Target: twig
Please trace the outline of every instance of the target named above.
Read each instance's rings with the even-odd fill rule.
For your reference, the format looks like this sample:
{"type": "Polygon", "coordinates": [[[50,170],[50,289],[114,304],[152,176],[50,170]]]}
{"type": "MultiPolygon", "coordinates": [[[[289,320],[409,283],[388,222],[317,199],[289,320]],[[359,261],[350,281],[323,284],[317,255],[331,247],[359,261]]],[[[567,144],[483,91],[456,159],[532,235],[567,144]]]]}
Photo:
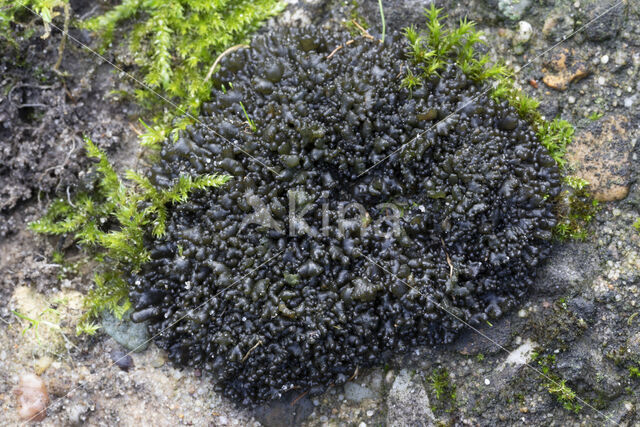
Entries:
{"type": "Polygon", "coordinates": [[[348,380],[348,381],[352,381],[353,379],[357,378],[358,373],[359,369],[359,366],[356,366],[356,368],[353,374],[348,380]]]}
{"type": "Polygon", "coordinates": [[[364,28],[354,19],[351,21],[358,29],[361,33],[361,36],[372,40],[375,38],[374,37],[370,35],[368,31],[364,28]]]}
{"type": "Polygon", "coordinates": [[[77,208],[76,207],[71,200],[70,193],[70,188],[68,185],[66,189],[67,200],[70,206],[72,206],[73,208],[77,208]]]}
{"type": "Polygon", "coordinates": [[[348,41],[343,45],[340,45],[333,50],[327,57],[326,59],[330,59],[334,54],[344,47],[353,43],[355,41],[352,39],[348,41]]]}
{"type": "Polygon", "coordinates": [[[449,278],[450,276],[450,279],[453,275],[453,272],[454,268],[450,257],[446,249],[446,247],[443,239],[442,238],[440,239],[445,253],[447,262],[450,268],[449,278]]]}
{"type": "Polygon", "coordinates": [[[73,141],[73,145],[70,151],[68,152],[66,157],[62,165],[55,165],[50,167],[45,170],[39,175],[38,180],[41,180],[43,176],[49,172],[49,171],[65,167],[76,148],[76,138],[74,138],[73,141]]]}
{"type": "Polygon", "coordinates": [[[48,108],[49,106],[44,104],[38,103],[28,103],[26,104],[21,104],[17,106],[18,109],[23,108],[48,108]]]}
{"type": "Polygon", "coordinates": [[[205,82],[209,80],[213,73],[215,69],[223,57],[230,53],[231,53],[242,48],[248,48],[251,46],[244,44],[238,44],[227,49],[219,55],[209,70],[204,80],[205,82]]]}
{"type": "Polygon", "coordinates": [[[142,133],[133,123],[129,122],[129,126],[138,136],[142,135],[142,133]]]}
{"type": "Polygon", "coordinates": [[[90,16],[98,9],[99,5],[97,4],[87,12],[81,16],[79,17],[80,21],[83,21],[90,16]]]}
{"type": "Polygon", "coordinates": [[[69,27],[70,13],[70,8],[69,3],[64,3],[64,20],[62,36],[58,49],[58,58],[52,70],[57,74],[61,75],[59,68],[61,64],[66,43],[66,40],[69,27]]]}
{"type": "Polygon", "coordinates": [[[250,349],[248,351],[242,359],[241,362],[243,362],[249,357],[250,353],[260,345],[263,344],[261,340],[257,340],[259,341],[250,349]]]}
{"type": "Polygon", "coordinates": [[[16,89],[26,87],[42,89],[51,89],[54,87],[50,85],[45,85],[25,84],[15,84],[9,91],[7,95],[7,98],[11,104],[11,99],[13,92],[16,89]]]}
{"type": "Polygon", "coordinates": [[[296,403],[306,395],[309,393],[309,390],[307,390],[301,394],[294,399],[291,403],[290,406],[294,406],[296,403]]]}

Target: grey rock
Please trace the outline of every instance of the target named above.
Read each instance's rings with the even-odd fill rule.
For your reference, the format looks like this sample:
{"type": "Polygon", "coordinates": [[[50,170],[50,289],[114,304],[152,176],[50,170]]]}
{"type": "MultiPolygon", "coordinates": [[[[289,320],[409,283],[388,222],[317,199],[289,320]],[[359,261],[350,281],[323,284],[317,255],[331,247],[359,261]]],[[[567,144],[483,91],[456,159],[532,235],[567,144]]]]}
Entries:
{"type": "Polygon", "coordinates": [[[604,3],[599,0],[587,0],[581,7],[582,13],[580,17],[583,25],[589,22],[591,22],[585,29],[586,40],[597,42],[617,37],[624,20],[626,2],[619,2],[616,7],[612,7],[616,3],[604,3]]]}
{"type": "Polygon", "coordinates": [[[122,370],[128,372],[130,368],[131,368],[135,365],[131,356],[125,352],[121,350],[113,350],[110,354],[110,356],[115,365],[117,366],[122,370]]]}
{"type": "Polygon", "coordinates": [[[570,15],[566,15],[562,10],[559,10],[551,14],[545,19],[542,30],[542,34],[547,38],[553,41],[557,42],[570,35],[573,31],[575,23],[574,19],[570,15]]]}
{"type": "Polygon", "coordinates": [[[128,350],[138,352],[146,350],[149,344],[149,337],[146,322],[140,323],[135,323],[130,320],[130,312],[124,313],[122,320],[119,320],[109,312],[105,311],[102,314],[102,327],[104,332],[110,336],[117,342],[128,350]]]}
{"type": "Polygon", "coordinates": [[[603,355],[593,348],[596,347],[591,343],[581,341],[566,353],[557,356],[557,361],[555,368],[562,379],[566,380],[568,385],[572,387],[578,394],[584,398],[601,398],[609,401],[613,400],[623,392],[623,386],[620,377],[612,365],[608,363],[603,363],[603,355]]]}
{"type": "Polygon", "coordinates": [[[280,399],[267,402],[253,409],[253,415],[258,422],[263,426],[268,427],[293,426],[298,426],[314,412],[314,405],[308,393],[298,390],[293,390],[284,394],[280,399]]]}
{"type": "Polygon", "coordinates": [[[640,332],[636,333],[627,340],[627,349],[632,359],[636,361],[640,362],[640,332]]]}
{"type": "Polygon", "coordinates": [[[365,386],[358,384],[354,382],[349,382],[344,385],[344,395],[346,399],[353,402],[358,403],[366,399],[372,399],[376,397],[376,394],[369,388],[365,386]]]}
{"type": "Polygon", "coordinates": [[[531,3],[531,0],[498,0],[498,7],[501,13],[507,18],[511,20],[517,20],[521,19],[531,3]]]}
{"type": "Polygon", "coordinates": [[[530,23],[526,21],[520,21],[518,24],[518,28],[516,32],[512,41],[514,46],[515,46],[527,43],[531,38],[533,34],[533,29],[530,23]]]}
{"type": "Polygon", "coordinates": [[[69,425],[82,425],[88,419],[89,413],[94,409],[83,403],[78,403],[69,405],[66,410],[67,414],[69,425]]]}
{"type": "Polygon", "coordinates": [[[435,426],[435,417],[431,410],[428,396],[424,387],[417,378],[412,378],[410,373],[405,368],[398,373],[387,398],[387,425],[397,427],[403,427],[407,426],[418,427],[435,426]]]}
{"type": "Polygon", "coordinates": [[[593,256],[592,248],[586,244],[572,242],[554,247],[551,255],[549,259],[542,267],[534,284],[534,291],[540,295],[555,295],[560,289],[569,289],[578,286],[585,286],[594,276],[598,268],[597,258],[593,256]]]}
{"type": "Polygon", "coordinates": [[[596,312],[596,308],[594,303],[582,297],[578,296],[578,297],[573,298],[568,301],[568,308],[577,316],[589,322],[594,321],[596,312]]]}

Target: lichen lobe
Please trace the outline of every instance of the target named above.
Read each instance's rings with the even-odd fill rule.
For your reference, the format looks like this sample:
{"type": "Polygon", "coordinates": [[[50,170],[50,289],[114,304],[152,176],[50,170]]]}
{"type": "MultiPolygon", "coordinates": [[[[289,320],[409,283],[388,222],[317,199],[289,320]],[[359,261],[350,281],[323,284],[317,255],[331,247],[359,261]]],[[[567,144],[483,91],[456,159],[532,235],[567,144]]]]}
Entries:
{"type": "Polygon", "coordinates": [[[401,85],[402,73],[414,66],[406,57],[407,46],[400,38],[387,37],[385,44],[363,38],[347,45],[341,34],[296,29],[256,38],[249,49],[239,50],[222,60],[212,101],[204,106],[201,122],[189,128],[175,144],[165,146],[148,176],[156,186],[167,187],[181,175],[227,173],[234,177],[222,189],[199,193],[169,212],[166,237],[149,243],[152,260],[130,279],[136,320],[150,320],[152,333],[162,332],[155,340],[176,362],[209,370],[223,393],[244,405],[272,399],[291,389],[320,393],[330,384],[344,384],[355,370],[420,345],[450,342],[464,326],[451,313],[475,326],[500,315],[517,303],[532,281],[536,265],[544,259],[555,221],[551,202],[560,190],[560,171],[531,128],[508,103],[497,104],[454,65],[410,91],[401,85]],[[305,210],[294,236],[290,233],[289,210],[292,196],[297,214],[305,210]],[[270,214],[274,222],[242,221],[258,212],[270,214]],[[388,220],[389,204],[400,213],[388,220]],[[365,207],[366,216],[352,203],[365,207]],[[339,44],[345,46],[327,58],[339,44]]]}

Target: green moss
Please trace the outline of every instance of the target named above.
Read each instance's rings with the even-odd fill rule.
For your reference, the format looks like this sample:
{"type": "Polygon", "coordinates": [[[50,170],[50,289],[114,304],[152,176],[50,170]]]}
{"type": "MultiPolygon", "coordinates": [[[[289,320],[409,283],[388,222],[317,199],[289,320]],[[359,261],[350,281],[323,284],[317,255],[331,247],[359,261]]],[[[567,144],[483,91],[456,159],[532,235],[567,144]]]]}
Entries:
{"type": "Polygon", "coordinates": [[[403,80],[403,85],[410,89],[421,85],[422,81],[437,77],[440,71],[451,64],[456,64],[473,82],[491,85],[490,96],[497,101],[506,101],[516,109],[521,117],[529,121],[537,132],[541,142],[549,151],[560,167],[565,167],[566,146],[571,142],[574,131],[572,126],[568,122],[558,119],[549,122],[543,119],[537,109],[540,103],[515,86],[513,72],[500,62],[492,63],[488,54],[479,54],[478,46],[483,44],[482,33],[476,30],[474,22],[462,18],[457,26],[445,27],[442,21],[448,17],[442,14],[442,10],[432,5],[425,12],[427,23],[427,32],[420,32],[412,26],[405,29],[405,35],[409,44],[408,55],[421,71],[420,75],[414,75],[413,71],[408,70],[403,80]]]}
{"type": "Polygon", "coordinates": [[[596,121],[602,117],[605,114],[599,111],[595,111],[589,115],[589,120],[594,121],[596,121]]]}
{"type": "Polygon", "coordinates": [[[141,88],[136,91],[136,95],[142,104],[156,112],[155,125],[145,137],[147,143],[159,144],[172,129],[183,129],[192,119],[183,116],[185,111],[196,117],[203,101],[208,100],[212,85],[206,77],[210,68],[221,53],[230,46],[247,42],[247,36],[268,18],[280,12],[284,7],[284,2],[277,0],[220,0],[216,1],[194,0],[169,1],[165,0],[124,0],[122,3],[103,15],[87,21],[84,25],[102,36],[104,50],[114,41],[118,26],[124,26],[130,22],[134,24],[130,32],[123,39],[140,68],[140,77],[149,88],[141,88]],[[158,94],[174,102],[177,106],[176,111],[165,112],[167,103],[158,94]]]}
{"type": "Polygon", "coordinates": [[[552,157],[562,169],[566,164],[566,160],[567,146],[573,141],[574,130],[573,126],[567,121],[556,118],[551,121],[541,121],[537,129],[538,136],[541,142],[547,149],[552,157]]]}
{"type": "Polygon", "coordinates": [[[13,31],[12,24],[19,22],[24,28],[23,37],[31,37],[34,32],[34,28],[27,24],[32,18],[32,11],[39,14],[41,16],[44,29],[43,39],[49,36],[51,30],[50,25],[52,21],[57,15],[62,14],[65,7],[69,4],[69,0],[23,0],[19,1],[4,0],[0,0],[0,39],[4,39],[16,47],[18,45],[13,31]]]}
{"type": "Polygon", "coordinates": [[[434,369],[432,373],[428,378],[428,382],[436,396],[438,402],[435,406],[435,410],[443,410],[447,412],[453,412],[457,407],[457,387],[451,380],[449,372],[446,368],[442,367],[443,368],[434,369]]]}
{"type": "Polygon", "coordinates": [[[357,0],[352,0],[349,4],[350,10],[349,8],[348,17],[349,19],[343,22],[344,26],[354,38],[361,35],[361,31],[357,25],[367,30],[371,27],[365,17],[361,13],[360,8],[360,4],[357,0]]]}
{"type": "MultiPolygon", "coordinates": [[[[123,40],[140,69],[133,74],[147,86],[136,89],[135,95],[139,103],[151,111],[154,123],[143,137],[143,144],[158,148],[170,133],[176,134],[193,120],[184,113],[197,116],[202,102],[208,100],[212,85],[207,76],[209,69],[221,53],[230,46],[246,42],[248,35],[258,28],[266,19],[282,11],[285,5],[282,0],[219,0],[215,1],[197,0],[125,0],[104,14],[75,25],[95,31],[99,35],[103,53],[112,46],[116,39],[123,40]],[[174,105],[167,109],[167,101],[174,105]]],[[[44,27],[44,39],[50,32],[50,24],[56,16],[69,12],[69,0],[24,0],[24,8],[16,2],[0,0],[0,39],[4,38],[17,47],[16,36],[30,38],[34,32],[32,26],[28,24],[33,18],[31,10],[41,16],[44,27]],[[22,23],[16,31],[11,26],[17,22],[22,23]]]]}
{"type": "Polygon", "coordinates": [[[183,175],[169,190],[158,190],[147,179],[133,171],[126,171],[126,180],[120,179],[104,153],[86,138],[87,155],[98,160],[95,167],[98,177],[95,191],[79,193],[71,200],[59,199],[53,202],[45,216],[29,225],[32,230],[39,233],[73,236],[100,264],[99,270],[94,277],[95,286],[86,299],[86,319],[95,316],[104,310],[109,310],[120,318],[130,307],[128,300],[128,286],[121,275],[126,271],[136,271],[150,256],[144,244],[144,238],[149,235],[160,236],[164,234],[168,206],[186,201],[191,192],[223,185],[230,177],[207,175],[195,178],[183,175]]]}
{"type": "Polygon", "coordinates": [[[589,191],[589,184],[586,180],[569,175],[564,177],[565,185],[565,189],[560,196],[557,204],[558,210],[557,214],[558,218],[558,223],[554,229],[554,236],[559,240],[571,239],[580,240],[585,240],[588,235],[587,227],[594,217],[599,208],[599,203],[593,199],[589,191]]]}
{"type": "Polygon", "coordinates": [[[552,354],[542,355],[538,353],[534,353],[531,358],[538,361],[541,373],[540,377],[543,381],[543,385],[552,396],[567,410],[578,414],[582,408],[578,401],[576,393],[567,385],[565,380],[552,371],[556,363],[556,356],[552,354]]]}

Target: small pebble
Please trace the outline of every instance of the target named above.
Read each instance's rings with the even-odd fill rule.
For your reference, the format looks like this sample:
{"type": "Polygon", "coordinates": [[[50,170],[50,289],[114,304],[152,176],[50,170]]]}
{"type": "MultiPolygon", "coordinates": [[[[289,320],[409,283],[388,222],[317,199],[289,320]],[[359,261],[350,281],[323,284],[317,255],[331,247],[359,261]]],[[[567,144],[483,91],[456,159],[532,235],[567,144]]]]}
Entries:
{"type": "Polygon", "coordinates": [[[395,375],[393,371],[394,370],[389,370],[385,376],[385,383],[389,385],[393,383],[395,379],[395,375]]]}
{"type": "Polygon", "coordinates": [[[598,81],[597,79],[599,85],[604,85],[606,82],[605,78],[602,76],[598,77],[598,81]]]}
{"type": "Polygon", "coordinates": [[[128,372],[130,368],[134,366],[132,357],[128,354],[121,350],[113,350],[110,354],[110,356],[115,365],[119,367],[122,371],[128,372]]]}
{"type": "Polygon", "coordinates": [[[625,108],[631,108],[633,106],[634,100],[632,97],[627,97],[626,99],[625,97],[624,104],[625,108]]]}
{"type": "Polygon", "coordinates": [[[626,58],[626,53],[622,50],[618,50],[613,56],[614,61],[617,66],[621,66],[625,65],[627,61],[626,58]]]}
{"type": "Polygon", "coordinates": [[[570,104],[574,104],[576,102],[576,98],[573,96],[569,96],[568,99],[568,103],[570,104]]]}
{"type": "Polygon", "coordinates": [[[49,356],[44,356],[40,358],[34,363],[34,368],[36,375],[41,375],[50,367],[54,360],[49,356]]]}
{"type": "Polygon", "coordinates": [[[368,417],[372,417],[374,415],[375,411],[373,410],[368,410],[366,413],[368,417]]]}
{"type": "Polygon", "coordinates": [[[49,398],[44,381],[36,375],[31,373],[25,373],[20,378],[18,387],[15,392],[18,399],[18,414],[21,419],[27,421],[42,421],[46,416],[46,409],[49,402],[49,398]]]}
{"type": "Polygon", "coordinates": [[[487,378],[486,377],[484,381],[485,385],[490,385],[490,380],[487,378]]]}
{"type": "Polygon", "coordinates": [[[519,45],[527,43],[531,38],[533,31],[531,24],[525,21],[520,21],[518,24],[518,28],[517,32],[514,37],[513,42],[514,45],[519,45]]]}
{"type": "Polygon", "coordinates": [[[609,56],[605,54],[601,57],[600,62],[603,64],[607,64],[609,61],[609,56]]]}

